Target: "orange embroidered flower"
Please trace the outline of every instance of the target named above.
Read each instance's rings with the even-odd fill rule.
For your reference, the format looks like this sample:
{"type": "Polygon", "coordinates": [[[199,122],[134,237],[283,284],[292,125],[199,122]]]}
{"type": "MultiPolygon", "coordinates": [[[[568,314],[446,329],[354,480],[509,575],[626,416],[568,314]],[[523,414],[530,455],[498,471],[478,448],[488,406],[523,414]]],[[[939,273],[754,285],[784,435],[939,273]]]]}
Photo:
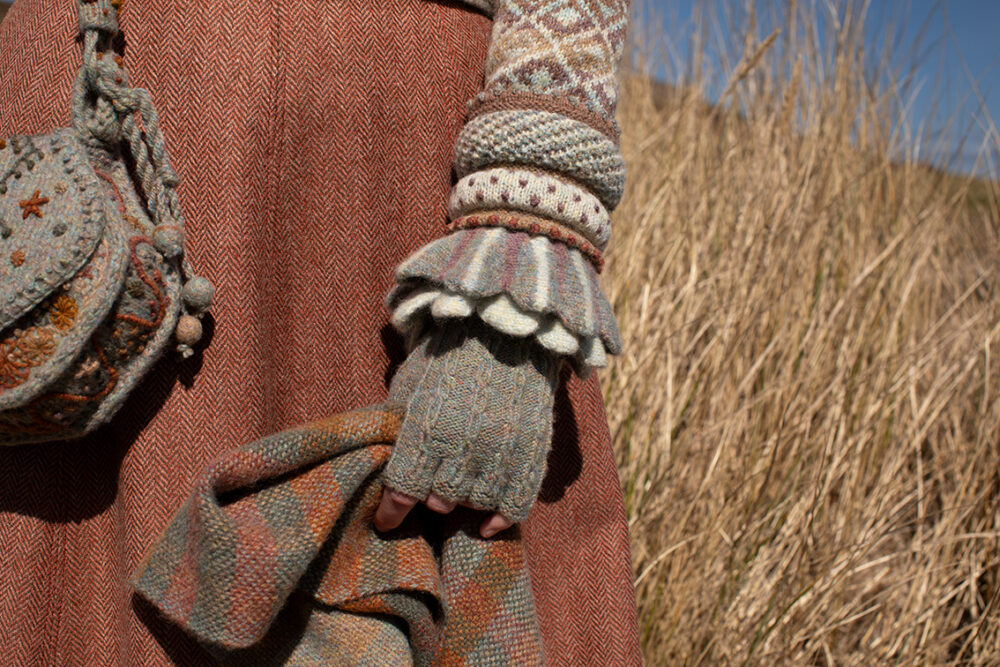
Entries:
{"type": "Polygon", "coordinates": [[[0,342],[0,388],[12,388],[18,386],[26,380],[29,374],[28,369],[22,366],[17,365],[11,358],[11,354],[14,343],[10,340],[0,342]]]}
{"type": "Polygon", "coordinates": [[[12,252],[10,256],[10,261],[12,265],[16,267],[20,267],[25,261],[25,253],[19,249],[12,252]]]}
{"type": "Polygon", "coordinates": [[[27,367],[39,365],[55,351],[56,343],[52,332],[47,328],[33,327],[16,336],[13,342],[13,347],[7,355],[7,359],[16,366],[27,367]]]}
{"type": "Polygon", "coordinates": [[[70,296],[63,294],[55,298],[50,308],[50,315],[52,323],[57,329],[64,331],[71,327],[78,313],[78,309],[76,301],[70,296]]]}

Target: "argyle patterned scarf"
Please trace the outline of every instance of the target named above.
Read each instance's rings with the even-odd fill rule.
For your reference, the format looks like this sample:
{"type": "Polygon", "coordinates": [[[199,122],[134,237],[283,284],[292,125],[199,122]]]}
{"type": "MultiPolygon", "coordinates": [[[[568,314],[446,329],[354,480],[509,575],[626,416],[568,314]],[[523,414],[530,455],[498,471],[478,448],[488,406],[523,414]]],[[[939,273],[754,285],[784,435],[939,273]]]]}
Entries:
{"type": "Polygon", "coordinates": [[[223,663],[274,665],[384,664],[403,665],[543,665],[542,645],[520,535],[515,527],[487,541],[477,535],[481,515],[461,507],[447,516],[433,515],[418,505],[398,530],[380,535],[371,523],[380,498],[379,472],[387,461],[404,412],[399,404],[386,404],[348,412],[269,436],[221,456],[198,476],[194,489],[140,565],[133,578],[134,589],[168,619],[182,627],[223,663]]]}

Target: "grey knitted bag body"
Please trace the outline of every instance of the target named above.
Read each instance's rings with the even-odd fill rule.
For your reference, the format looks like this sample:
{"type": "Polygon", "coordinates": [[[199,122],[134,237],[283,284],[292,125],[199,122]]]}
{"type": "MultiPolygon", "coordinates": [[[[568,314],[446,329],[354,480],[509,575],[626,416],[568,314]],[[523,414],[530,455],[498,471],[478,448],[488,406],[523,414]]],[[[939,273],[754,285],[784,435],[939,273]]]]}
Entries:
{"type": "Polygon", "coordinates": [[[212,302],[213,289],[206,279],[192,276],[183,255],[183,218],[176,194],[177,178],[170,166],[148,91],[129,87],[122,59],[112,51],[121,0],[78,0],[79,18],[83,42],[83,63],[73,89],[72,125],[44,134],[16,135],[0,140],[0,446],[79,438],[110,419],[129,393],[175,337],[179,352],[186,357],[201,335],[200,317],[212,302]]]}

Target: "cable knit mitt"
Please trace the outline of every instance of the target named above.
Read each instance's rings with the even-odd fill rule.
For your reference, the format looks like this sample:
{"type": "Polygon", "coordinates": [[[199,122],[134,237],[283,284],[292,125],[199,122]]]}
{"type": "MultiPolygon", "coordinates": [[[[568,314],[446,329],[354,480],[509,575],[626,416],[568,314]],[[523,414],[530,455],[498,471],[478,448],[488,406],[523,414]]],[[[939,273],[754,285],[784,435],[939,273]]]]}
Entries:
{"type": "Polygon", "coordinates": [[[388,400],[407,404],[406,414],[391,458],[382,476],[388,487],[423,500],[431,491],[450,501],[466,502],[476,508],[498,512],[516,523],[525,520],[539,491],[552,438],[553,405],[560,360],[529,338],[513,338],[496,331],[476,318],[447,322],[429,330],[394,376],[388,400]]]}

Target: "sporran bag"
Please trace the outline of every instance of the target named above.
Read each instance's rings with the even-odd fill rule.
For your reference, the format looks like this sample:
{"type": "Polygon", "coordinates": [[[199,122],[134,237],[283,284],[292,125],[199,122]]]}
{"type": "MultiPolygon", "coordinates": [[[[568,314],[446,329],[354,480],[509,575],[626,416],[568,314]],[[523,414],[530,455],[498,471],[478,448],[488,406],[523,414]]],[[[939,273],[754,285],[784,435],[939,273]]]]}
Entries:
{"type": "Polygon", "coordinates": [[[11,136],[0,140],[0,446],[79,438],[107,421],[174,338],[181,356],[188,356],[202,335],[201,317],[210,305],[214,291],[208,280],[192,275],[184,257],[183,215],[175,192],[179,181],[171,166],[148,91],[129,87],[123,60],[113,50],[122,0],[78,0],[79,25],[83,40],[83,62],[73,87],[72,125],[44,134],[11,136]]]}

